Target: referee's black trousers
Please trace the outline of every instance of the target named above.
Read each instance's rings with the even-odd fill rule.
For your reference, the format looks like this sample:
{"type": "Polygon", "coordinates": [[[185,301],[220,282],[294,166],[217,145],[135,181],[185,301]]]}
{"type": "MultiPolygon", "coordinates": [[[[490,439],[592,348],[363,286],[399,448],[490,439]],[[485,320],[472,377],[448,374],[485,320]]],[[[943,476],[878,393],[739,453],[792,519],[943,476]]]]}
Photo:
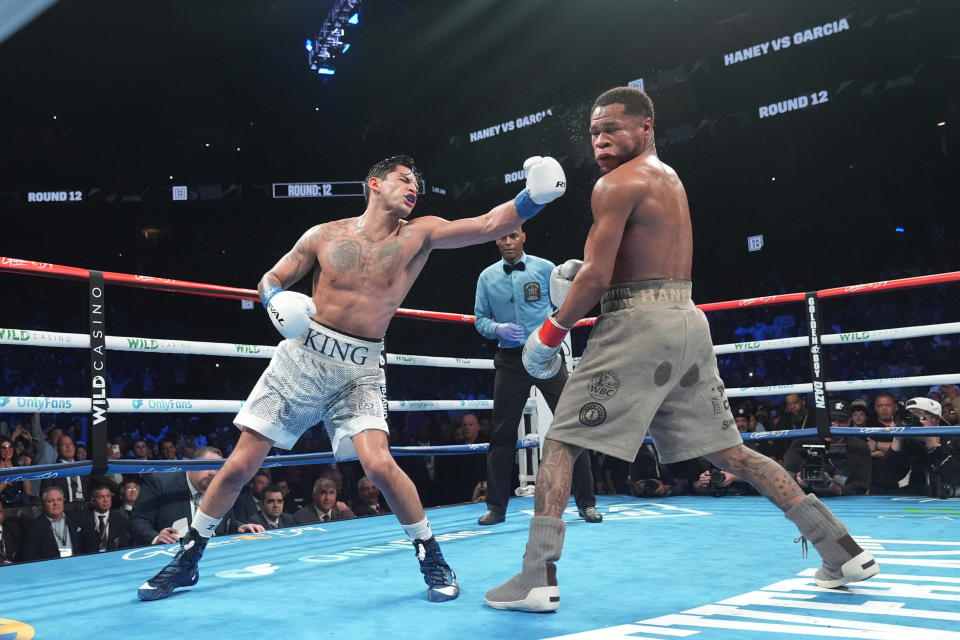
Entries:
{"type": "MultiPolygon", "coordinates": [[[[542,393],[550,409],[554,411],[568,375],[564,362],[557,375],[550,379],[542,380],[533,377],[524,369],[521,359],[522,347],[508,349],[499,349],[494,358],[495,369],[494,398],[491,441],[487,459],[487,489],[486,502],[488,510],[501,514],[505,513],[512,485],[514,462],[517,454],[518,426],[532,386],[536,386],[542,393]]],[[[573,471],[572,490],[578,508],[583,509],[594,507],[596,503],[589,452],[585,450],[576,460],[573,471]]]]}

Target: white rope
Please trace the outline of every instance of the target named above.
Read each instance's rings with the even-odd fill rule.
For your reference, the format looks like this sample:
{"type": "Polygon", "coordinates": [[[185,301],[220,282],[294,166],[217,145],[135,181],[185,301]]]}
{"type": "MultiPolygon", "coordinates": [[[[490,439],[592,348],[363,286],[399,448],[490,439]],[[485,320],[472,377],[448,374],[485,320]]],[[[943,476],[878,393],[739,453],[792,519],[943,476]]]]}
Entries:
{"type": "MultiPolygon", "coordinates": [[[[108,350],[150,353],[185,354],[261,358],[271,358],[275,350],[275,346],[162,339],[119,336],[106,336],[105,341],[108,350]]],[[[22,329],[0,329],[0,344],[23,346],[36,346],[78,348],[90,348],[90,338],[88,334],[48,332],[22,329]]]]}
{"type": "MultiPolygon", "coordinates": [[[[825,390],[840,392],[886,388],[907,387],[922,387],[947,384],[960,384],[960,373],[951,374],[885,378],[842,381],[829,381],[825,383],[825,390]]],[[[727,397],[762,396],[780,395],[795,393],[813,393],[813,383],[796,384],[778,385],[759,387],[744,387],[733,389],[726,389],[727,397]]]]}
{"type": "MultiPolygon", "coordinates": [[[[164,413],[169,414],[192,413],[237,413],[245,402],[241,400],[222,400],[155,398],[109,398],[107,413],[164,413]]],[[[46,397],[30,397],[0,396],[0,413],[91,413],[91,399],[75,397],[54,398],[46,397]]],[[[388,402],[388,410],[396,412],[432,410],[430,411],[491,410],[493,405],[493,400],[397,400],[388,402]]],[[[529,414],[535,407],[535,401],[529,398],[523,411],[529,414]]]]}
{"type": "Polygon", "coordinates": [[[478,359],[422,356],[391,354],[387,354],[387,364],[418,366],[428,366],[452,368],[473,369],[485,369],[494,370],[493,359],[478,359]]]}
{"type": "MultiPolygon", "coordinates": [[[[866,342],[903,339],[960,333],[960,322],[927,325],[835,334],[825,334],[821,336],[821,343],[828,345],[861,343],[866,342]]],[[[808,336],[716,345],[714,349],[717,355],[745,352],[750,352],[801,347],[805,347],[809,345],[808,336]]]]}
{"type": "MultiPolygon", "coordinates": [[[[262,358],[271,358],[276,348],[272,345],[255,345],[118,336],[107,336],[106,345],[109,350],[140,352],[262,358]]],[[[821,335],[821,342],[826,345],[848,344],[953,334],[960,333],[960,322],[821,335]]],[[[90,343],[89,335],[83,334],[0,328],[0,345],[88,348],[90,343]]],[[[387,354],[387,364],[469,369],[494,369],[493,359],[481,359],[394,354],[387,354]]],[[[715,345],[714,350],[717,355],[806,347],[809,339],[804,336],[777,339],[715,345]]]]}

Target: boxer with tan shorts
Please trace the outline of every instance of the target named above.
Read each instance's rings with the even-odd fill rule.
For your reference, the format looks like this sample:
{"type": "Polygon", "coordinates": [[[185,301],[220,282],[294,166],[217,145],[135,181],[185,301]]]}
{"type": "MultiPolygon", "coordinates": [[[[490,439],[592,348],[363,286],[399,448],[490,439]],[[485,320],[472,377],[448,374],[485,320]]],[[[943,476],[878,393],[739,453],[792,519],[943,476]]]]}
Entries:
{"type": "Polygon", "coordinates": [[[874,576],[879,570],[871,554],[858,546],[838,519],[812,495],[806,496],[789,473],[772,460],[743,446],[718,375],[706,318],[690,301],[693,237],[686,192],[676,172],[658,158],[655,146],[653,103],[644,91],[620,86],[597,97],[591,112],[589,131],[595,159],[605,175],[596,182],[590,199],[594,220],[586,239],[583,262],[559,275],[573,280],[563,305],[526,341],[521,360],[530,374],[541,379],[554,376],[560,365],[559,348],[564,335],[602,299],[602,310],[587,344],[584,358],[569,379],[559,400],[554,424],[547,432],[536,483],[535,508],[521,573],[486,593],[486,603],[493,608],[540,612],[557,610],[560,601],[555,569],[562,550],[565,527],[562,516],[568,502],[572,463],[586,446],[632,462],[648,428],[664,462],[703,456],[716,466],[748,482],[783,510],[821,555],[824,565],[814,574],[817,585],[830,588],[874,576]]]}
{"type": "Polygon", "coordinates": [[[633,461],[649,429],[661,461],[670,463],[706,455],[741,443],[717,367],[706,316],[691,302],[691,282],[676,280],[651,280],[614,285],[601,299],[601,313],[591,333],[588,349],[568,380],[548,432],[548,438],[633,461]]]}

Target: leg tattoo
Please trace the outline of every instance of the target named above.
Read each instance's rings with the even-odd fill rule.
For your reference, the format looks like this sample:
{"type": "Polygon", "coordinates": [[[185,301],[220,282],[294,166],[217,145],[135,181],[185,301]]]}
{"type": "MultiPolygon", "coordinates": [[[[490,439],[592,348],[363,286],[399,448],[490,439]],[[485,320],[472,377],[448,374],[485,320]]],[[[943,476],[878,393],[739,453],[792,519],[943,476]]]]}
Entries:
{"type": "Polygon", "coordinates": [[[546,516],[560,518],[568,503],[571,489],[573,463],[582,450],[578,447],[547,438],[543,450],[543,458],[540,463],[536,481],[535,502],[535,515],[540,516],[546,516]]]}
{"type": "Polygon", "coordinates": [[[805,495],[789,472],[771,459],[742,445],[737,446],[706,456],[709,461],[724,470],[734,474],[748,482],[759,492],[785,511],[801,501],[805,495]]]}

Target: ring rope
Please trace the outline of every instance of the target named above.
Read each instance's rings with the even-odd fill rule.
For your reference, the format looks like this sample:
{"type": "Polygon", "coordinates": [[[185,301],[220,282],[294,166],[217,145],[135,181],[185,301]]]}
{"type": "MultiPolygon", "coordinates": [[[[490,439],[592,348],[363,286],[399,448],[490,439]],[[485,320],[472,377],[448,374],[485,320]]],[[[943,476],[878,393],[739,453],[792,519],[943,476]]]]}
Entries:
{"type": "MultiPolygon", "coordinates": [[[[162,413],[167,414],[190,413],[237,413],[244,404],[245,400],[226,400],[159,398],[108,398],[107,413],[162,413]]],[[[86,397],[0,396],[0,413],[90,413],[92,400],[86,397]]],[[[388,400],[388,410],[396,412],[431,410],[436,411],[489,410],[493,409],[493,400],[388,400]]],[[[524,408],[525,414],[535,409],[535,401],[529,398],[524,408]]]]}
{"type": "MultiPolygon", "coordinates": [[[[149,353],[183,354],[259,358],[271,358],[276,346],[119,336],[106,336],[106,346],[108,350],[149,353]]],[[[960,333],[960,322],[935,324],[821,335],[821,342],[828,345],[849,344],[954,334],[960,333]]],[[[52,332],[24,329],[0,328],[0,345],[61,347],[68,348],[88,348],[91,343],[89,334],[52,332]]],[[[493,359],[427,356],[400,354],[387,354],[387,364],[472,369],[493,369],[493,359]]],[[[810,344],[807,336],[714,345],[715,355],[806,347],[810,344]]]]}
{"type": "MultiPolygon", "coordinates": [[[[105,283],[118,285],[224,298],[259,301],[259,294],[255,290],[148,276],[103,271],[105,283]]],[[[816,291],[817,298],[823,298],[858,294],[960,281],[960,271],[838,287],[816,291]]],[[[87,280],[91,270],[17,258],[0,257],[0,272],[17,273],[77,280],[87,280]]],[[[790,302],[801,302],[805,300],[806,293],[791,293],[696,305],[704,312],[749,307],[766,306],[790,302]]],[[[399,308],[396,315],[430,320],[468,323],[473,323],[475,318],[471,315],[399,308]]],[[[593,324],[596,318],[586,318],[576,323],[575,327],[593,324]]]]}
{"type": "MultiPolygon", "coordinates": [[[[133,473],[137,474],[169,472],[191,470],[215,470],[221,467],[226,459],[173,460],[169,461],[147,461],[130,459],[108,461],[107,473],[133,473]]],[[[0,470],[0,481],[10,482],[82,475],[90,475],[93,465],[91,460],[79,462],[4,468],[0,470]]],[[[830,433],[837,436],[894,435],[902,437],[938,435],[960,435],[960,427],[831,427],[830,433]]],[[[485,453],[489,448],[488,442],[469,445],[451,445],[391,447],[390,452],[397,457],[427,455],[456,455],[485,453]]],[[[263,468],[328,463],[335,461],[332,451],[308,454],[289,454],[267,457],[262,464],[263,468]]],[[[805,429],[746,433],[741,434],[743,441],[780,440],[818,436],[818,429],[805,429]]],[[[531,434],[516,443],[516,449],[531,449],[539,446],[539,436],[531,434]]],[[[652,439],[648,435],[643,443],[652,444],[652,439]]]]}

